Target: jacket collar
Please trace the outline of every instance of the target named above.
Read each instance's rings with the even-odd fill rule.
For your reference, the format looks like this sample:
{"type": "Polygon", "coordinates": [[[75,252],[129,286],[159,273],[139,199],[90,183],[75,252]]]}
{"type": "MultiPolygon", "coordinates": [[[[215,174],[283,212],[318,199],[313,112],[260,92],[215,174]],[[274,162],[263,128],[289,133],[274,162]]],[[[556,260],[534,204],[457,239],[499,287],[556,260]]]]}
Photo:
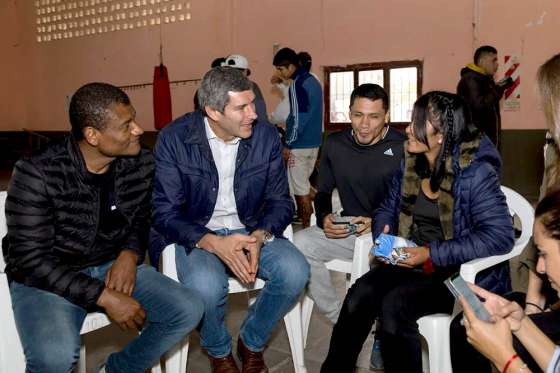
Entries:
{"type": "MultiPolygon", "coordinates": [[[[67,138],[67,142],[66,147],[72,163],[75,167],[79,176],[82,180],[88,184],[92,184],[95,183],[94,175],[89,172],[86,165],[85,160],[81,151],[78,143],[71,133],[67,138]]],[[[118,157],[112,162],[111,167],[116,167],[119,163],[119,159],[118,157]]]]}
{"type": "Polygon", "coordinates": [[[89,184],[93,183],[93,176],[88,172],[83,155],[81,151],[78,143],[72,134],[70,134],[67,139],[67,149],[72,162],[74,165],[80,177],[84,181],[89,184]]]}
{"type": "MultiPolygon", "coordinates": [[[[473,140],[462,143],[454,149],[453,157],[448,157],[446,161],[446,170],[444,178],[440,186],[440,195],[438,199],[438,206],[440,214],[440,221],[445,240],[453,239],[453,213],[454,207],[453,184],[456,176],[464,169],[470,165],[475,158],[480,146],[481,134],[478,134],[473,140]]],[[[420,191],[420,179],[415,170],[417,155],[409,153],[405,151],[404,171],[402,188],[401,192],[402,200],[402,205],[399,217],[398,235],[404,237],[409,237],[412,227],[413,222],[412,217],[412,211],[420,191]]],[[[408,147],[405,142],[405,149],[408,147]]]]}
{"type": "Polygon", "coordinates": [[[305,75],[309,75],[309,72],[305,69],[302,67],[298,67],[292,76],[291,79],[295,81],[297,79],[301,77],[305,77],[305,75]]]}
{"type": "Polygon", "coordinates": [[[473,63],[470,63],[466,65],[466,68],[484,75],[486,76],[487,75],[484,69],[477,65],[473,63]]]}
{"type": "MultiPolygon", "coordinates": [[[[211,140],[216,139],[220,141],[225,142],[217,136],[212,128],[208,119],[208,117],[204,117],[205,128],[206,136],[207,140],[211,140]]],[[[242,139],[238,137],[234,137],[234,138],[226,143],[231,144],[237,144],[242,139]]]]}
{"type": "Polygon", "coordinates": [[[201,110],[197,110],[190,114],[193,116],[192,123],[185,125],[185,133],[184,142],[187,144],[199,144],[208,143],[206,136],[205,126],[204,121],[204,115],[201,110]]]}

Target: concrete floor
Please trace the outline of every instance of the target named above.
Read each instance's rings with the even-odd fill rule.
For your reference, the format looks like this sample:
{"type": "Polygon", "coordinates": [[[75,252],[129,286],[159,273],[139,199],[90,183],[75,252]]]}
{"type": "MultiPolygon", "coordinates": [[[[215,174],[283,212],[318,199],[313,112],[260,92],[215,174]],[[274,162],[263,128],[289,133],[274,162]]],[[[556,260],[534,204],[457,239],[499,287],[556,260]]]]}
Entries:
{"type": "MultiPolygon", "coordinates": [[[[113,325],[84,336],[87,350],[87,373],[94,373],[95,367],[112,352],[120,349],[134,336],[129,333],[122,333],[118,327],[113,325]]],[[[329,321],[314,309],[309,330],[307,347],[305,351],[305,361],[308,373],[314,373],[319,372],[322,363],[327,353],[332,327],[329,321]]],[[[282,321],[276,328],[265,352],[265,359],[271,373],[294,373],[289,344],[284,324],[282,321]]],[[[235,342],[243,320],[246,314],[248,298],[246,294],[231,294],[228,301],[227,320],[228,327],[235,342]]],[[[187,368],[188,373],[211,373],[208,359],[200,347],[198,333],[193,333],[190,337],[190,344],[187,368]]],[[[369,355],[371,350],[372,340],[371,335],[366,342],[358,362],[357,372],[362,373],[369,372],[369,355]]],[[[333,273],[333,281],[342,298],[345,290],[345,275],[340,273],[333,273]]]]}

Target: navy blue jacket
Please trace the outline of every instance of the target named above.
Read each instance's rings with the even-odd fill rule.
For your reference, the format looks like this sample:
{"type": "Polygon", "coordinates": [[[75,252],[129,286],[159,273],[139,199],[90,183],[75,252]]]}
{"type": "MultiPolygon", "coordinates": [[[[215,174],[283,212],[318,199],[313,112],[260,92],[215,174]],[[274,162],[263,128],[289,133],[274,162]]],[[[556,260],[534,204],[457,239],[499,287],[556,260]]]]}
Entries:
{"type": "MultiPolygon", "coordinates": [[[[498,152],[487,136],[483,136],[478,150],[473,156],[469,165],[461,169],[459,163],[459,148],[455,149],[453,159],[454,180],[452,189],[453,201],[452,223],[453,227],[453,239],[429,242],[431,259],[435,267],[456,266],[476,258],[505,254],[511,251],[514,241],[512,221],[504,195],[501,191],[499,178],[501,166],[501,162],[498,152]]],[[[395,175],[387,196],[379,209],[375,211],[372,233],[375,239],[387,223],[394,235],[397,231],[399,214],[401,210],[404,163],[402,167],[395,175]]],[[[481,272],[477,275],[476,282],[482,287],[501,294],[511,290],[509,271],[509,264],[505,262],[481,272]]]]}
{"type": "Polygon", "coordinates": [[[322,135],[323,103],[322,89],[319,81],[304,68],[298,68],[292,77],[293,81],[289,88],[290,104],[290,112],[286,121],[286,136],[285,138],[288,148],[295,149],[318,148],[321,144],[322,135]]]}
{"type": "MultiPolygon", "coordinates": [[[[213,213],[217,198],[219,183],[218,173],[206,135],[203,113],[199,110],[178,118],[160,132],[155,152],[156,168],[152,200],[153,214],[153,226],[164,238],[167,243],[172,242],[178,243],[190,251],[203,236],[211,231],[205,227],[213,213]]],[[[240,141],[238,150],[234,180],[234,193],[239,218],[249,231],[263,229],[271,232],[276,236],[282,236],[284,230],[291,222],[293,214],[293,204],[289,194],[286,170],[282,158],[282,147],[277,130],[272,125],[262,122],[254,122],[252,137],[240,141]]]]}

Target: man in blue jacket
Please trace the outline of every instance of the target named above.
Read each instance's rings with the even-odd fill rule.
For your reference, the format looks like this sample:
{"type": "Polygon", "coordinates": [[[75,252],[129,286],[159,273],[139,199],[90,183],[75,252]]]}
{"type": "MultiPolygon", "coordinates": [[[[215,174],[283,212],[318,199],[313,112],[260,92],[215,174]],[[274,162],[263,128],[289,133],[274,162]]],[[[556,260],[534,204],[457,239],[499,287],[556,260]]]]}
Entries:
{"type": "Polygon", "coordinates": [[[306,69],[300,66],[299,58],[295,51],[289,48],[283,48],[276,53],[273,60],[273,64],[282,78],[287,81],[292,80],[289,89],[290,112],[286,121],[286,132],[285,141],[290,152],[288,172],[291,191],[294,195],[297,203],[298,213],[304,228],[309,227],[312,210],[309,178],[314,168],[321,142],[323,108],[322,89],[318,80],[306,69]]]}
{"type": "Polygon", "coordinates": [[[274,127],[257,119],[251,82],[238,70],[228,67],[219,67],[211,70],[205,75],[198,93],[201,110],[181,116],[161,132],[156,148],[156,173],[153,200],[155,229],[169,242],[176,242],[176,257],[179,280],[187,287],[201,296],[205,304],[205,314],[199,328],[202,346],[207,350],[213,372],[239,372],[231,353],[232,347],[231,338],[224,321],[229,276],[236,276],[241,282],[249,284],[260,278],[267,282],[249,311],[240,331],[237,347],[243,366],[243,373],[267,371],[262,352],[276,323],[289,311],[308,281],[309,267],[304,257],[282,234],[292,218],[293,206],[289,193],[280,140],[274,127]]]}

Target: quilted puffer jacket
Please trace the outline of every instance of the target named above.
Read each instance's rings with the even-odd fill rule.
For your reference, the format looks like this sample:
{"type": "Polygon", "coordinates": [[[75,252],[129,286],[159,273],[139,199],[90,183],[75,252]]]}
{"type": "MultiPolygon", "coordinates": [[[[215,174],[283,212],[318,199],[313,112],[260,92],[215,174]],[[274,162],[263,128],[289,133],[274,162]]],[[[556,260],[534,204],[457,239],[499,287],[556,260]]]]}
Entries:
{"type": "MultiPolygon", "coordinates": [[[[457,266],[473,259],[508,253],[512,249],[514,241],[513,225],[504,194],[501,192],[499,178],[501,166],[501,159],[496,149],[487,136],[481,136],[455,147],[452,158],[447,162],[447,172],[441,185],[438,202],[441,226],[445,239],[428,243],[431,259],[436,268],[457,266]]],[[[408,237],[413,225],[412,210],[419,192],[420,180],[414,169],[417,155],[406,153],[402,168],[395,175],[389,192],[381,206],[374,214],[374,225],[372,231],[374,238],[383,231],[384,225],[389,225],[393,234],[408,237]]],[[[478,285],[494,292],[502,294],[511,290],[509,271],[509,264],[505,262],[483,271],[477,275],[476,281],[478,285]]]]}
{"type": "Polygon", "coordinates": [[[100,187],[91,181],[92,176],[88,173],[78,144],[69,136],[37,154],[17,162],[9,185],[6,206],[8,233],[3,242],[3,252],[7,265],[6,272],[10,280],[52,292],[61,296],[89,311],[96,309],[96,302],[104,288],[103,282],[80,272],[84,268],[105,263],[116,258],[122,249],[134,250],[142,263],[147,247],[151,210],[150,205],[151,189],[154,167],[153,157],[149,151],[143,149],[138,156],[118,158],[113,162],[116,207],[124,217],[124,222],[104,233],[107,237],[102,244],[94,243],[99,223],[100,207],[100,187]]]}

